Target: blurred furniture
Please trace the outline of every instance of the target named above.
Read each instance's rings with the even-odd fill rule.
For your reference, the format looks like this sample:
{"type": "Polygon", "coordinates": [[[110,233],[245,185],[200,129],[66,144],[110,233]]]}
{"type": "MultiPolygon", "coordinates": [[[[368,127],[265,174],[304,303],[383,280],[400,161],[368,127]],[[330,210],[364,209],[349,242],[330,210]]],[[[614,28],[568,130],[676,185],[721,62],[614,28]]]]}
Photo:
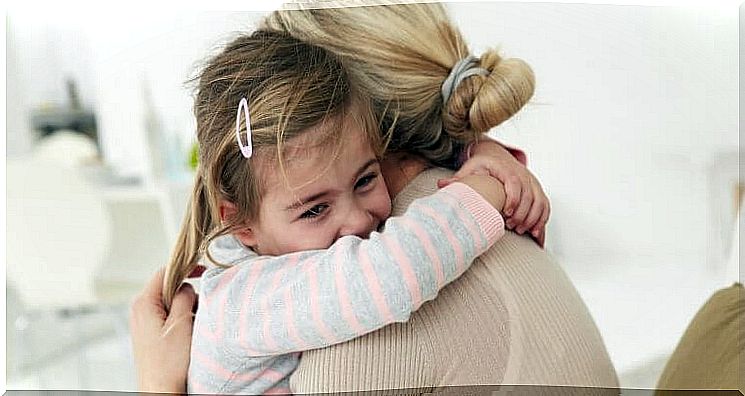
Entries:
{"type": "Polygon", "coordinates": [[[139,186],[127,187],[117,187],[109,186],[102,190],[102,198],[109,215],[112,239],[102,264],[97,269],[95,277],[95,293],[100,299],[114,303],[127,304],[144,286],[146,282],[159,267],[166,266],[175,236],[175,230],[170,221],[172,217],[170,203],[164,191],[156,189],[145,189],[139,186]]]}
{"type": "Polygon", "coordinates": [[[116,335],[122,361],[132,362],[128,338],[128,303],[158,267],[166,264],[177,224],[173,206],[174,199],[167,188],[145,187],[138,184],[123,184],[98,162],[95,144],[82,134],[58,131],[39,142],[31,156],[7,159],[7,295],[10,306],[7,326],[9,347],[8,351],[9,373],[15,378],[31,378],[36,387],[46,387],[41,374],[45,367],[77,357],[77,378],[69,378],[70,387],[85,389],[91,381],[88,346],[97,341],[116,335]]]}
{"type": "MultiPolygon", "coordinates": [[[[42,338],[33,338],[42,324],[65,318],[82,316],[94,309],[97,301],[94,286],[94,275],[104,256],[110,241],[108,215],[97,190],[87,183],[75,169],[40,156],[7,160],[7,201],[6,266],[8,286],[15,290],[17,303],[24,311],[14,313],[14,350],[17,355],[9,357],[21,371],[57,354],[74,351],[83,338],[85,331],[82,327],[71,329],[72,337],[63,334],[59,325],[54,325],[42,338]]],[[[80,384],[85,384],[85,370],[79,370],[80,384]]],[[[80,368],[84,366],[85,355],[79,357],[80,368]]],[[[73,319],[73,325],[81,322],[73,319]]]]}
{"type": "Polygon", "coordinates": [[[9,282],[14,284],[21,298],[27,306],[53,308],[86,306],[96,302],[93,284],[96,268],[100,265],[109,245],[110,237],[108,216],[100,193],[83,179],[79,172],[55,162],[33,157],[7,161],[7,274],[9,282]]]}

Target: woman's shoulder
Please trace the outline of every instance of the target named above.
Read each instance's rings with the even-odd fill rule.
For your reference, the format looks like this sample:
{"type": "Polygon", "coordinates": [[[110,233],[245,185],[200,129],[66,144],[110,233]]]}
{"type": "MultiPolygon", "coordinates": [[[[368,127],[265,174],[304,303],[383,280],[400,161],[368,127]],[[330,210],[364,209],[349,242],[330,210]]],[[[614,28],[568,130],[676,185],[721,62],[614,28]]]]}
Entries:
{"type": "Polygon", "coordinates": [[[450,177],[455,172],[446,168],[436,167],[432,167],[421,172],[405,186],[403,190],[397,194],[392,203],[392,216],[402,215],[408,207],[414,200],[431,195],[438,190],[437,185],[437,180],[450,177]]]}

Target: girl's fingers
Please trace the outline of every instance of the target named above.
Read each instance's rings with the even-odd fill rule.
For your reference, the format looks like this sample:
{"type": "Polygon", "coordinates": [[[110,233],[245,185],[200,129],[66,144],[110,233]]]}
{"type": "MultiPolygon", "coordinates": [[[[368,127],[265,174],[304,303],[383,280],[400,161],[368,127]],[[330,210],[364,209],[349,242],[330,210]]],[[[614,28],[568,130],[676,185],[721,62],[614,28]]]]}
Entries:
{"type": "Polygon", "coordinates": [[[539,200],[535,200],[524,222],[517,227],[516,230],[517,233],[522,234],[528,230],[532,230],[536,226],[542,215],[544,211],[545,206],[539,200]]]}
{"type": "Polygon", "coordinates": [[[540,235],[545,234],[545,230],[546,226],[550,213],[550,206],[547,200],[544,204],[540,219],[532,228],[531,233],[534,237],[538,238],[540,235]]]}
{"type": "Polygon", "coordinates": [[[511,217],[516,211],[521,201],[521,197],[523,192],[522,185],[518,176],[508,177],[503,180],[505,191],[506,198],[504,207],[503,211],[506,217],[511,217]]]}
{"type": "Polygon", "coordinates": [[[525,186],[524,186],[528,188],[522,188],[522,194],[520,198],[519,204],[517,208],[514,213],[507,222],[507,226],[511,229],[520,225],[524,223],[525,219],[528,214],[534,199],[532,192],[532,190],[527,182],[525,186]]]}
{"type": "Polygon", "coordinates": [[[542,248],[545,246],[545,229],[542,229],[539,235],[539,236],[536,237],[536,240],[539,246],[542,248]]]}

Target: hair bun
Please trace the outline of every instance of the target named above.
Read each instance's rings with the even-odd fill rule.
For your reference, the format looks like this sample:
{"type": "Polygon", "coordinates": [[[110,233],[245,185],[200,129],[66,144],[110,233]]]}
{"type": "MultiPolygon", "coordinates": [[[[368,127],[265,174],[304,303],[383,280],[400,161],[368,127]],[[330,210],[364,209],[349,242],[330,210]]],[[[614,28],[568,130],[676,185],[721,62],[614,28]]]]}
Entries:
{"type": "Polygon", "coordinates": [[[492,50],[485,53],[481,58],[480,67],[491,71],[488,76],[482,76],[476,75],[466,79],[458,86],[443,110],[443,125],[445,132],[457,140],[466,141],[474,138],[469,134],[481,134],[502,123],[518,112],[532,97],[535,87],[535,79],[532,70],[528,64],[522,60],[517,58],[504,59],[498,55],[496,51],[492,50]]]}

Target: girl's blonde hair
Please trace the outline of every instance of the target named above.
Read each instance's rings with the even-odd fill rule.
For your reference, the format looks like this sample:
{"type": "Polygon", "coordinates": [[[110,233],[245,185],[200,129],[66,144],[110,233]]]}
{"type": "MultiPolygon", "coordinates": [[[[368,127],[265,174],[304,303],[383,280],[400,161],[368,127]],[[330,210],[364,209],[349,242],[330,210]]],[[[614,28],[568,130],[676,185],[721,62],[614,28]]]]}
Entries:
{"type": "Polygon", "coordinates": [[[369,95],[385,130],[395,126],[388,148],[392,151],[416,152],[438,165],[448,165],[460,144],[475,140],[483,133],[509,119],[527,103],[534,91],[534,76],[531,69],[524,61],[515,58],[505,59],[492,49],[480,56],[479,65],[490,73],[485,76],[477,75],[466,79],[455,89],[448,102],[443,104],[440,88],[455,64],[470,54],[469,49],[460,32],[450,20],[443,6],[439,4],[397,4],[370,6],[360,6],[371,1],[357,1],[351,2],[306,2],[289,6],[284,10],[272,12],[263,22],[263,28],[287,32],[297,38],[320,46],[340,55],[352,80],[365,94],[369,95]]]}
{"type": "MultiPolygon", "coordinates": [[[[267,161],[278,161],[283,170],[283,143],[300,135],[314,126],[323,125],[313,137],[312,148],[333,148],[332,161],[338,151],[338,143],[345,117],[350,116],[368,135],[371,145],[379,156],[383,150],[383,141],[369,103],[352,89],[345,71],[336,56],[319,47],[302,42],[283,32],[258,31],[236,38],[208,62],[192,82],[197,85],[193,111],[196,117],[199,161],[193,192],[179,236],[165,274],[163,298],[167,309],[182,281],[196,268],[198,259],[204,254],[211,260],[207,246],[214,238],[235,231],[257,216],[263,189],[262,173],[266,174],[267,161]],[[245,97],[249,104],[254,154],[249,160],[241,154],[236,137],[236,116],[240,100],[245,97]],[[221,221],[220,205],[224,200],[236,206],[236,214],[221,221]]],[[[241,127],[242,142],[246,141],[244,121],[241,127]]]]}

